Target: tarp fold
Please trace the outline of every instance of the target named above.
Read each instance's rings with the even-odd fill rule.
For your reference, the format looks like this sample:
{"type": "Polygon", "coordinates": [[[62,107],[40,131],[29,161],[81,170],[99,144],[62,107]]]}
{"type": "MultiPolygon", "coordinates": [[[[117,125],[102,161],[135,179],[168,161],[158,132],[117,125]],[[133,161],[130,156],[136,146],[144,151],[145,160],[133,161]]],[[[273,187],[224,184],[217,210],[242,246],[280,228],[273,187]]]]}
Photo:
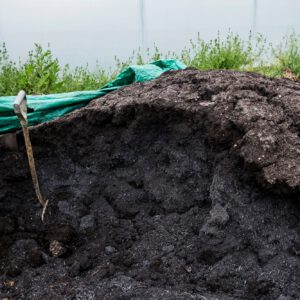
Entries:
{"type": "MultiPolygon", "coordinates": [[[[52,120],[62,116],[74,110],[84,106],[93,99],[101,97],[112,91],[135,82],[143,82],[155,79],[165,72],[172,70],[178,70],[186,68],[184,64],[177,60],[159,60],[148,64],[131,66],[124,69],[116,78],[116,79],[110,82],[103,87],[97,90],[87,91],[81,91],[57,94],[41,95],[27,96],[28,116],[29,126],[38,124],[52,120]]],[[[13,108],[14,96],[5,96],[0,98],[0,133],[10,132],[18,130],[20,126],[18,119],[14,114],[13,108]]]]}

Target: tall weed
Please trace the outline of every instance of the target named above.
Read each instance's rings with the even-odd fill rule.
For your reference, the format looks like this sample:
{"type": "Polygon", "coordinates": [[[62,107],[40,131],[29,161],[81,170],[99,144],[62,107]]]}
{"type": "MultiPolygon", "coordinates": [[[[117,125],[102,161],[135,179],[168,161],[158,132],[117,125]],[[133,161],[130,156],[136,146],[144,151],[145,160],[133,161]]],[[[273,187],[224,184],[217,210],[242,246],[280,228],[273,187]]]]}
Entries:
{"type": "Polygon", "coordinates": [[[275,64],[277,68],[277,72],[280,76],[284,71],[289,71],[299,78],[300,78],[300,44],[299,37],[295,34],[297,33],[292,33],[284,38],[284,42],[280,44],[277,48],[273,49],[273,54],[275,58],[275,64]]]}
{"type": "Polygon", "coordinates": [[[28,94],[43,94],[81,90],[91,90],[100,88],[108,82],[114,79],[118,73],[131,64],[143,64],[155,60],[167,58],[176,58],[182,60],[187,66],[202,70],[227,69],[253,71],[269,76],[284,76],[285,70],[300,78],[300,45],[298,37],[294,34],[287,36],[279,47],[268,46],[265,39],[261,34],[254,38],[250,33],[248,39],[244,40],[238,35],[229,31],[226,38],[222,39],[219,33],[216,39],[207,42],[198,35],[197,39],[191,42],[190,47],[185,48],[180,54],[168,52],[163,54],[155,44],[152,49],[148,49],[143,54],[140,48],[131,54],[126,61],[115,58],[114,69],[105,70],[97,63],[95,68],[91,70],[88,65],[72,68],[68,65],[61,66],[49,47],[45,50],[40,44],[35,44],[34,49],[29,52],[25,62],[15,62],[10,59],[5,43],[0,48],[0,95],[16,95],[20,89],[24,89],[28,94]]]}
{"type": "Polygon", "coordinates": [[[238,70],[253,66],[257,57],[261,53],[262,49],[260,49],[258,53],[253,47],[253,41],[250,33],[248,40],[244,41],[236,34],[229,32],[225,40],[222,40],[219,34],[216,39],[206,42],[198,34],[197,42],[191,41],[191,48],[184,49],[181,54],[181,58],[186,65],[202,70],[225,69],[233,69],[238,70]]]}

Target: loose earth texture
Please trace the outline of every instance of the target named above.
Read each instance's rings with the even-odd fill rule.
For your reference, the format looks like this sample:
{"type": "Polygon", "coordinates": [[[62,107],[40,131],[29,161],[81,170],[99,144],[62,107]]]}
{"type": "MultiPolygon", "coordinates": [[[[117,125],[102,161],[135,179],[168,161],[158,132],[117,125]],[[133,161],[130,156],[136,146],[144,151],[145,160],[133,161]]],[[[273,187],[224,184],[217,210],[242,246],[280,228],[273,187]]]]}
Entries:
{"type": "Polygon", "coordinates": [[[30,132],[42,189],[50,203],[44,224],[40,220],[41,209],[37,203],[30,176],[22,134],[18,133],[20,149],[16,152],[0,150],[0,298],[15,299],[197,299],[275,299],[279,300],[300,299],[300,96],[300,85],[286,79],[271,79],[245,72],[184,70],[168,73],[151,82],[134,84],[93,101],[87,106],[60,119],[31,128],[30,132]]]}

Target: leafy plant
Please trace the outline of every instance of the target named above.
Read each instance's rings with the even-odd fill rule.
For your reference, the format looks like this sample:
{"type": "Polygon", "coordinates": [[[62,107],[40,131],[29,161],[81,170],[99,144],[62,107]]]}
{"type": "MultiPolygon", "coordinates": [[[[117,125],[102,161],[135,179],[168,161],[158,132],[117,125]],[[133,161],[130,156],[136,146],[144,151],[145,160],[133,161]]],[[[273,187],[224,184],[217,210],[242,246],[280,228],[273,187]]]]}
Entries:
{"type": "Polygon", "coordinates": [[[295,33],[293,33],[284,38],[284,43],[280,45],[277,49],[273,49],[273,54],[275,58],[275,64],[277,67],[277,73],[281,74],[286,71],[289,71],[296,75],[299,79],[300,77],[300,43],[299,39],[295,33]]]}
{"type": "Polygon", "coordinates": [[[0,48],[0,95],[5,95],[14,94],[16,89],[18,88],[18,70],[16,64],[9,59],[9,55],[8,55],[6,46],[4,43],[1,50],[0,48]]]}
{"type": "Polygon", "coordinates": [[[219,33],[216,39],[206,42],[198,35],[196,42],[191,41],[191,48],[184,49],[181,54],[181,58],[186,65],[202,70],[217,69],[235,69],[237,70],[248,67],[253,65],[258,54],[254,50],[252,44],[252,37],[250,33],[249,38],[245,43],[237,34],[229,32],[224,42],[219,35],[219,33]]]}
{"type": "Polygon", "coordinates": [[[62,72],[61,79],[60,79],[62,84],[59,90],[55,90],[55,92],[64,92],[80,90],[89,90],[98,89],[113,79],[113,75],[103,69],[97,64],[95,69],[93,71],[89,71],[88,66],[82,67],[76,67],[75,69],[71,69],[69,65],[65,66],[62,72]]]}
{"type": "Polygon", "coordinates": [[[41,45],[35,44],[35,49],[29,52],[28,58],[26,62],[21,66],[19,74],[19,84],[20,88],[26,90],[26,92],[30,94],[34,93],[39,94],[43,94],[53,90],[59,90],[63,83],[58,80],[58,76],[60,69],[59,63],[57,59],[53,57],[52,53],[49,49],[44,51],[41,45]]]}

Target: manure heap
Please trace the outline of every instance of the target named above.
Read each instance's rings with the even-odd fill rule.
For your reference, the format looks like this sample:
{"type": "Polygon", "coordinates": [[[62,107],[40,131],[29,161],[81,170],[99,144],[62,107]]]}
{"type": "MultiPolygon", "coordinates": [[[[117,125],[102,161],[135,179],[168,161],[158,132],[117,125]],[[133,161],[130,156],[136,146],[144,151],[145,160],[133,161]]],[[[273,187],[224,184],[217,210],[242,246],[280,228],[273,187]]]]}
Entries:
{"type": "Polygon", "coordinates": [[[271,79],[252,73],[228,71],[200,71],[188,70],[168,72],[152,82],[132,84],[93,101],[85,107],[57,120],[35,126],[30,129],[41,186],[50,203],[44,225],[40,220],[40,209],[36,203],[21,133],[17,133],[20,149],[14,153],[0,148],[0,298],[19,299],[225,299],[275,299],[280,300],[299,299],[300,289],[300,85],[286,79],[271,79]]]}

